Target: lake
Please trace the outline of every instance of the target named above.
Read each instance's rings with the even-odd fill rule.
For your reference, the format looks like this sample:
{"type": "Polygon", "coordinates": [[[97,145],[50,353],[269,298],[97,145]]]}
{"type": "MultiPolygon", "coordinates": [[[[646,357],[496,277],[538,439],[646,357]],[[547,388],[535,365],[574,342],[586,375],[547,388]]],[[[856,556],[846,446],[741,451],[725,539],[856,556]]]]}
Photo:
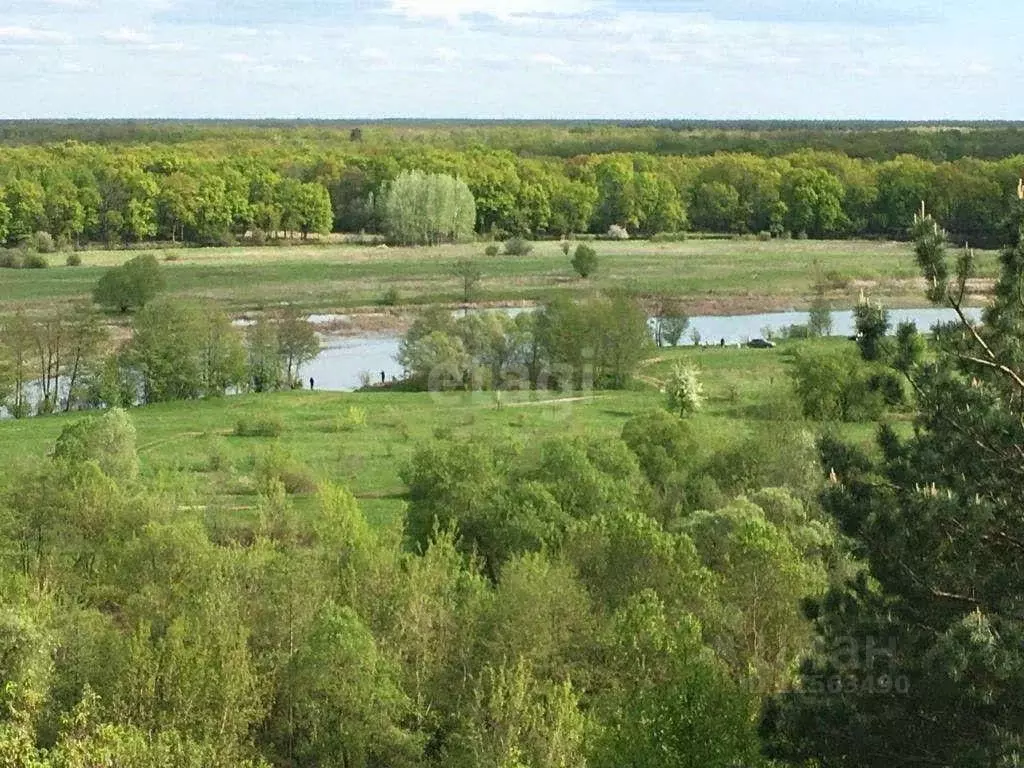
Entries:
{"type": "MultiPolygon", "coordinates": [[[[372,382],[379,382],[382,370],[388,380],[402,377],[402,367],[395,361],[401,336],[386,334],[367,334],[360,336],[322,336],[324,346],[319,356],[303,368],[302,375],[305,381],[312,377],[318,390],[349,391],[361,387],[364,375],[372,382]]],[[[746,315],[698,316],[692,318],[681,344],[692,344],[691,334],[695,329],[700,335],[703,344],[719,344],[722,339],[729,345],[741,344],[752,339],[763,337],[768,330],[778,332],[787,326],[807,323],[807,312],[778,312],[746,315]]],[[[925,308],[888,310],[892,328],[904,322],[915,322],[921,330],[927,330],[937,323],[956,320],[954,312],[948,309],[925,308]]],[[[832,312],[832,334],[836,336],[852,336],[855,331],[853,311],[832,312]]],[[[970,309],[965,313],[974,321],[980,320],[981,309],[970,309]]],[[[506,312],[517,314],[525,310],[517,308],[506,312]]]]}

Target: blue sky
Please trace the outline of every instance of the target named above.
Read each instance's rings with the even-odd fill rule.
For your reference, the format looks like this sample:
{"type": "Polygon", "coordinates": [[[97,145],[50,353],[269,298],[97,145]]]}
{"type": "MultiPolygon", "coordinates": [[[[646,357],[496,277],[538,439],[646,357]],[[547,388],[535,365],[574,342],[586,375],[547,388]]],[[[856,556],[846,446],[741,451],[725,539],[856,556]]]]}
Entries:
{"type": "Polygon", "coordinates": [[[1024,3],[1017,0],[903,1],[863,0],[447,0],[0,0],[0,117],[267,117],[354,118],[408,117],[475,118],[621,118],[1024,119],[1024,51],[1017,42],[1024,25],[1024,3]]]}

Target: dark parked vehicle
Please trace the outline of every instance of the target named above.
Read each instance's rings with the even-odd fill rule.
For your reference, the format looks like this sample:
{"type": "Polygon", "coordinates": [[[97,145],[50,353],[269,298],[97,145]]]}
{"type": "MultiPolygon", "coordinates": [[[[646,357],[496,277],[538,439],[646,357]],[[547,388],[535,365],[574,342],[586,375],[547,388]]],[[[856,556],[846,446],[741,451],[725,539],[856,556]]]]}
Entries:
{"type": "Polygon", "coordinates": [[[748,341],[746,345],[747,347],[760,349],[771,348],[775,346],[774,342],[764,339],[759,338],[748,341]]]}

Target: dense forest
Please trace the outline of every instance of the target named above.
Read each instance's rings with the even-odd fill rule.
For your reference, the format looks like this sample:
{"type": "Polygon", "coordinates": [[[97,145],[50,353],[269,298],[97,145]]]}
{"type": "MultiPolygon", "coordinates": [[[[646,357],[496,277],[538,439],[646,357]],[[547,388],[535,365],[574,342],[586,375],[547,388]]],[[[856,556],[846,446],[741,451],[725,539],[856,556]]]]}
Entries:
{"type": "Polygon", "coordinates": [[[786,125],[628,126],[612,124],[407,124],[171,123],[7,123],[0,126],[0,241],[40,249],[99,243],[111,246],[152,241],[226,245],[246,236],[260,243],[281,233],[305,236],[333,231],[390,234],[394,228],[386,198],[407,171],[452,178],[467,186],[475,204],[474,232],[482,237],[604,235],[614,226],[634,236],[676,235],[687,230],[777,236],[905,238],[921,203],[956,239],[980,245],[1003,241],[1014,186],[1024,170],[1024,132],[1014,124],[949,127],[876,126],[862,130],[841,126],[786,125]]]}

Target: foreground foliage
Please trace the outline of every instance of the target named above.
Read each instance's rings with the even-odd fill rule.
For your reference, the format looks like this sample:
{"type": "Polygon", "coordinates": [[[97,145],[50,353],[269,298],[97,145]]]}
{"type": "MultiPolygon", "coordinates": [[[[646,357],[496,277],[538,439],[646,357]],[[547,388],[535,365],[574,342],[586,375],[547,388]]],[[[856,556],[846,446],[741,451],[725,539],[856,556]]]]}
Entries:
{"type": "MultiPolygon", "coordinates": [[[[822,444],[822,455],[835,480],[824,496],[825,506],[868,566],[864,572],[834,588],[811,611],[821,648],[804,663],[798,688],[773,700],[762,725],[769,755],[789,761],[834,766],[1006,766],[1020,764],[1024,716],[1020,694],[1024,629],[1018,608],[1021,589],[1021,519],[1022,381],[1020,284],[1024,267],[1024,203],[1019,203],[1011,239],[1002,255],[1003,273],[983,326],[975,327],[966,320],[940,334],[939,356],[903,365],[918,395],[914,436],[901,441],[889,428],[880,430],[878,460],[833,440],[822,444]]],[[[918,254],[932,297],[960,311],[973,264],[968,251],[951,270],[937,226],[927,220],[919,230],[918,254]]],[[[902,353],[905,364],[917,356],[902,353]]]]}

